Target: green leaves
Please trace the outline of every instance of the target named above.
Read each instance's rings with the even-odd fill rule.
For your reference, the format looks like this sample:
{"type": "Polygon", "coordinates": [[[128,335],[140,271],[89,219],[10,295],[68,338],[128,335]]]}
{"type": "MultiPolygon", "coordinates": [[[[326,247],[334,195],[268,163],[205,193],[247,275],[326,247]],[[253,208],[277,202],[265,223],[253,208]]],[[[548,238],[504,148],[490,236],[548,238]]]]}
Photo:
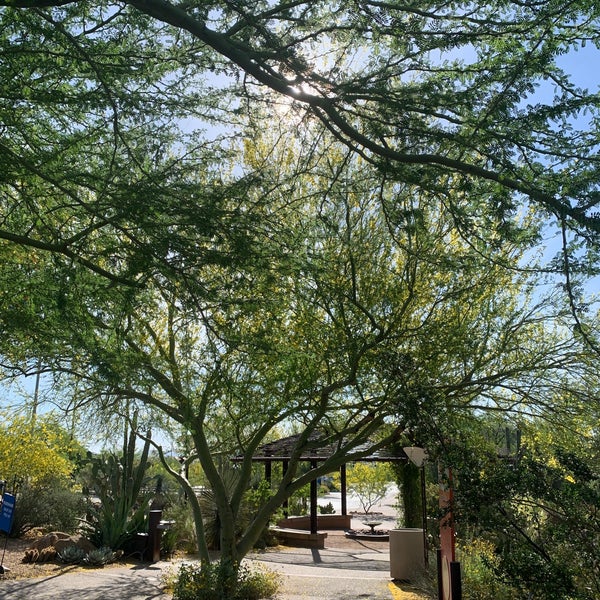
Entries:
{"type": "MultiPolygon", "coordinates": [[[[301,427],[297,455],[318,433],[339,448],[329,465],[335,468],[373,433],[405,427],[443,457],[447,440],[475,435],[479,415],[491,410],[551,419],[580,409],[596,383],[578,340],[565,336],[563,314],[550,302],[532,302],[530,292],[537,282],[527,253],[538,243],[549,212],[596,244],[598,97],[577,87],[556,60],[597,34],[597,9],[585,1],[563,6],[549,0],[534,4],[494,1],[475,6],[462,2],[288,2],[180,3],[134,0],[120,7],[104,2],[15,2],[0,12],[0,311],[1,351],[14,366],[35,358],[74,383],[78,396],[104,407],[126,402],[153,409],[189,432],[218,502],[233,558],[233,520],[248,477],[245,470],[230,499],[211,452],[251,454],[276,428],[301,427]]],[[[292,472],[273,495],[273,505],[302,482],[292,472]]],[[[258,526],[251,525],[239,548],[247,549],[258,526]]],[[[265,525],[270,504],[256,517],[265,525]]]]}

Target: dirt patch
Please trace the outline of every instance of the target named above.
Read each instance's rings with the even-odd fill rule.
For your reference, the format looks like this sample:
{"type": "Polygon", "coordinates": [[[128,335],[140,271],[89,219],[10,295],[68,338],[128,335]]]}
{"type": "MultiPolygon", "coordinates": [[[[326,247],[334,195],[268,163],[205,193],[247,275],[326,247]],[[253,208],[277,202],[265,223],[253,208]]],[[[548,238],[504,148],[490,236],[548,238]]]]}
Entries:
{"type": "Polygon", "coordinates": [[[31,535],[26,537],[17,539],[10,538],[7,540],[4,535],[0,537],[0,558],[4,555],[2,564],[5,569],[5,573],[1,576],[5,579],[18,579],[39,577],[60,574],[69,570],[73,570],[73,565],[65,565],[59,562],[55,561],[47,563],[22,563],[26,548],[27,550],[35,540],[36,536],[31,535]]]}
{"type": "Polygon", "coordinates": [[[325,543],[326,548],[346,549],[355,550],[358,552],[363,551],[367,549],[375,551],[389,551],[389,542],[387,538],[383,539],[360,540],[347,537],[343,531],[328,531],[325,543]]]}
{"type": "MultiPolygon", "coordinates": [[[[0,534],[0,559],[4,556],[2,564],[6,571],[0,578],[7,579],[22,579],[60,575],[67,572],[89,569],[94,567],[66,565],[57,560],[45,563],[23,563],[22,560],[26,549],[30,547],[34,541],[40,537],[39,535],[31,534],[19,539],[6,538],[3,534],[0,534]]],[[[125,558],[104,567],[104,568],[119,567],[140,564],[136,560],[125,558]]]]}

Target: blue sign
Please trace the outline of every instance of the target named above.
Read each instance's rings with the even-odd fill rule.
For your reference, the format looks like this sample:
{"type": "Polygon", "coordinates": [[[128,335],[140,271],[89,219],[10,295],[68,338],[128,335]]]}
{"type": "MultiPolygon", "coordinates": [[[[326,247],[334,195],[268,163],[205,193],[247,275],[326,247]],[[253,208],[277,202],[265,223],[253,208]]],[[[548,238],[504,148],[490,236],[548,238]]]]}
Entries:
{"type": "Polygon", "coordinates": [[[2,497],[2,502],[0,510],[0,531],[4,531],[5,533],[9,534],[11,529],[14,514],[15,504],[16,500],[14,495],[8,493],[4,493],[2,497]]]}

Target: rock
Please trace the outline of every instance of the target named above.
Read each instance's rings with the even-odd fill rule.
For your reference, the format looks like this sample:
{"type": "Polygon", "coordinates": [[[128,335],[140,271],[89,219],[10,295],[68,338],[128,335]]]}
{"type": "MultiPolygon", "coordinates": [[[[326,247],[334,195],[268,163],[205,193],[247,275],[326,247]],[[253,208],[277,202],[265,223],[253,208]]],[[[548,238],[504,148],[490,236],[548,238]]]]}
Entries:
{"type": "Polygon", "coordinates": [[[58,552],[64,551],[68,547],[75,546],[88,553],[96,548],[91,542],[81,535],[71,535],[61,532],[51,532],[33,542],[29,549],[26,550],[23,562],[48,562],[54,560],[58,552]]]}
{"type": "Polygon", "coordinates": [[[34,549],[40,551],[47,547],[55,546],[58,541],[68,539],[72,536],[68,534],[60,532],[52,532],[47,534],[33,542],[29,549],[34,549]]]}
{"type": "Polygon", "coordinates": [[[88,539],[80,535],[74,535],[64,539],[60,540],[55,543],[55,547],[58,552],[62,552],[66,548],[71,546],[75,546],[79,548],[88,553],[96,548],[88,539]]]}

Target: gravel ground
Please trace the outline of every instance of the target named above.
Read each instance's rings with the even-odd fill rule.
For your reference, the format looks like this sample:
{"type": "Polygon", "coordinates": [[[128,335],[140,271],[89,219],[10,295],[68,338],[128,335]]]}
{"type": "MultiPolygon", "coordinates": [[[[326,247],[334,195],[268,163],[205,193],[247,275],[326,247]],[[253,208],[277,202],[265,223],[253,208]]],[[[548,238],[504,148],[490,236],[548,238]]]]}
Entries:
{"type": "MultiPolygon", "coordinates": [[[[2,533],[0,539],[0,560],[3,555],[2,565],[6,570],[4,574],[0,575],[0,579],[11,580],[33,578],[47,576],[57,575],[78,570],[90,569],[91,567],[66,565],[57,560],[45,563],[23,563],[22,560],[26,549],[36,540],[36,534],[31,534],[19,539],[6,538],[2,533]]],[[[135,564],[138,562],[131,560],[120,560],[103,568],[120,567],[135,564]]]]}

